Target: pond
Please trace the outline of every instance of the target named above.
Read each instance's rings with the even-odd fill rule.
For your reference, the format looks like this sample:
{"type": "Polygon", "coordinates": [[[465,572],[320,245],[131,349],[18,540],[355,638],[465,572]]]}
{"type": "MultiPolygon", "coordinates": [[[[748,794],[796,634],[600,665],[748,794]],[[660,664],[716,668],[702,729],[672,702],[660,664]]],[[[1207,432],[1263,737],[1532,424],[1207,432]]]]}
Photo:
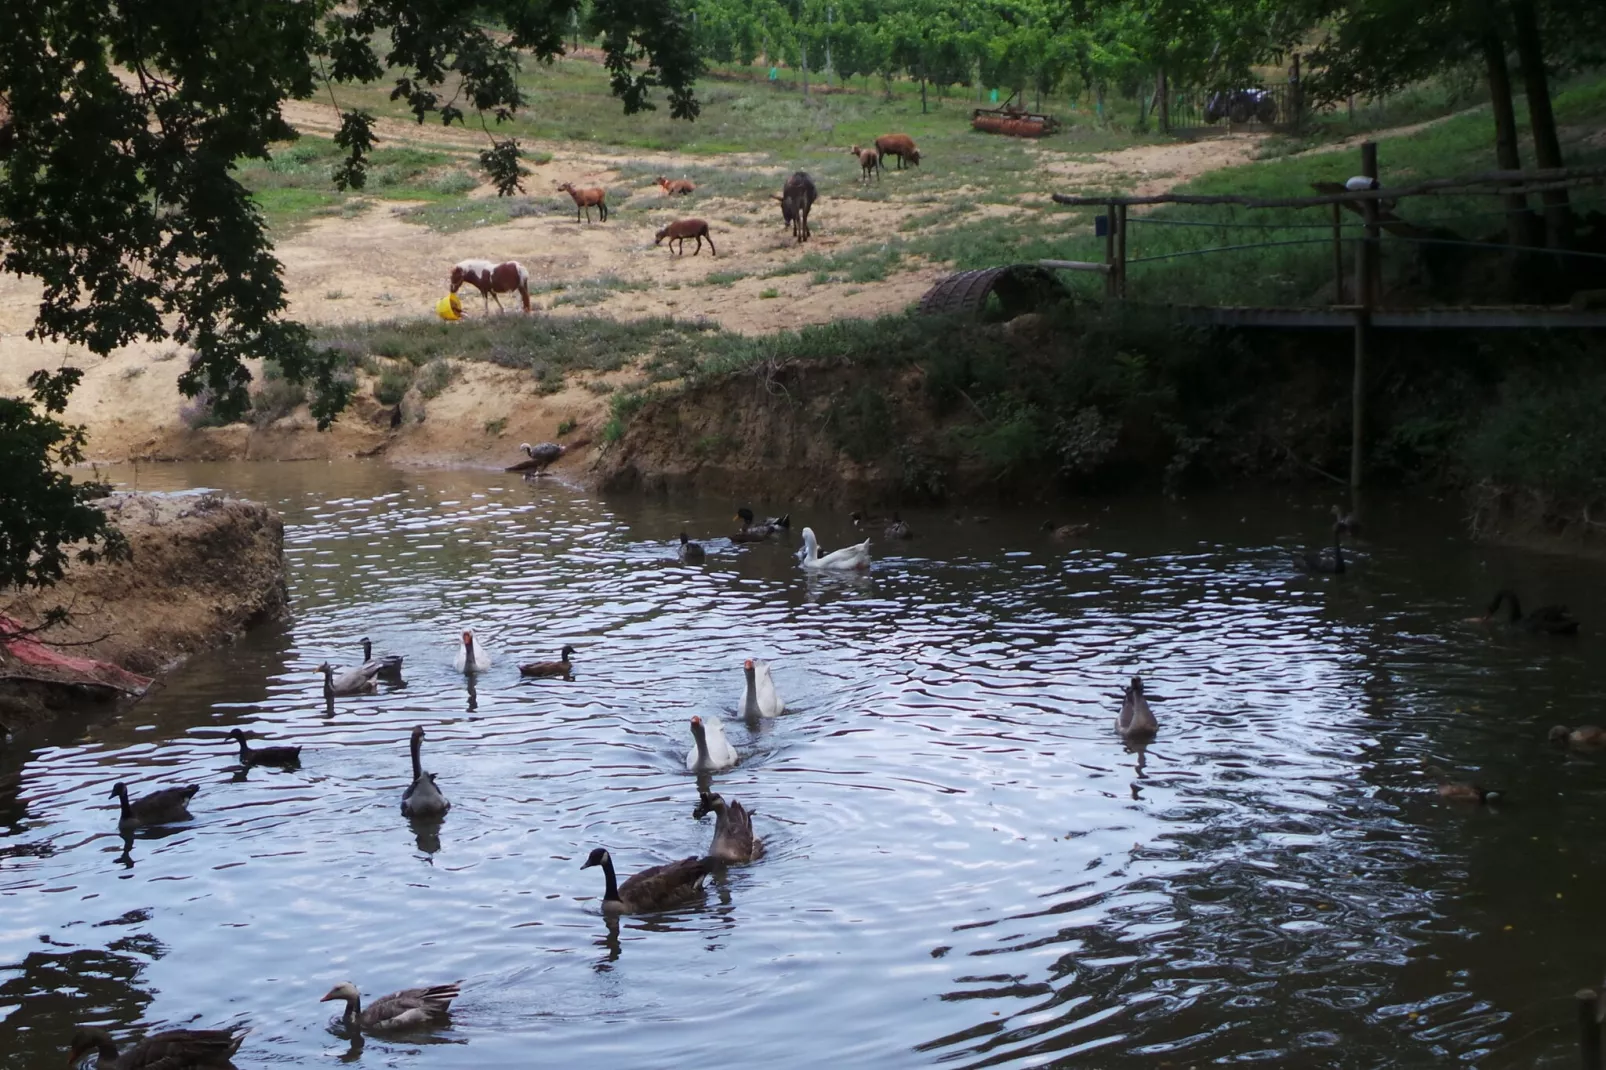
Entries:
{"type": "Polygon", "coordinates": [[[1086,538],[1056,542],[1034,514],[909,512],[913,541],[877,544],[868,579],[806,576],[792,556],[805,522],[832,548],[854,536],[845,515],[799,513],[783,543],[729,544],[731,501],[604,499],[580,488],[480,471],[414,471],[350,462],[113,469],[114,481],[144,490],[223,487],[282,510],[294,619],[188,663],[120,719],[64,719],[0,750],[0,1068],[59,1066],[74,1023],[104,1023],[121,1039],[160,1027],[251,1025],[238,1065],[444,1067],[621,1065],[1178,1067],[1240,1061],[1309,1067],[1576,1065],[1572,991],[1600,980],[1606,759],[1551,746],[1549,726],[1602,720],[1606,575],[1598,565],[1468,544],[1455,503],[1377,502],[1346,576],[1297,575],[1287,551],[1320,541],[1327,503],[1273,494],[1090,504],[1086,538]],[[600,874],[580,864],[604,844],[625,873],[707,850],[713,819],[693,820],[698,785],[685,766],[690,717],[721,718],[742,759],[714,785],[753,810],[766,857],[715,875],[702,904],[650,917],[603,918],[600,874]],[[352,1046],[318,998],[345,979],[372,997],[414,985],[463,982],[449,1029],[352,1046]],[[1515,635],[1466,623],[1500,586],[1570,605],[1586,626],[1573,640],[1515,635]],[[120,838],[111,784],[200,784],[190,823],[120,838]],[[405,658],[405,685],[323,704],[319,662],[356,663],[361,636],[405,658]],[[424,762],[454,805],[438,829],[412,827],[399,811],[412,726],[425,726],[424,762]],[[1141,673],[1162,730],[1144,754],[1128,752],[1113,729],[1125,681],[1141,673]],[[768,659],[787,713],[750,729],[736,711],[745,657],[768,659]],[[228,730],[305,746],[299,771],[241,770],[228,730]],[[1482,807],[1439,798],[1431,764],[1507,793],[1482,807]],[[574,679],[521,680],[518,662],[551,659],[574,644],[574,679]],[[451,666],[465,627],[495,661],[472,679],[451,666]],[[681,529],[706,541],[708,563],[682,567],[672,549],[681,529]]]}

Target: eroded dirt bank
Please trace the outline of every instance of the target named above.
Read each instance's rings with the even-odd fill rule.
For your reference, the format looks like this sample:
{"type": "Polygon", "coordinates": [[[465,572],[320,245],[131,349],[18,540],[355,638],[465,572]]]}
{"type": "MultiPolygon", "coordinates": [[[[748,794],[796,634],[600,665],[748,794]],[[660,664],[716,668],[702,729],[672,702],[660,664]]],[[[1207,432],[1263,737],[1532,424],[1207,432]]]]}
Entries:
{"type": "MultiPolygon", "coordinates": [[[[52,588],[20,593],[2,608],[25,627],[37,626],[51,607],[64,606],[72,615],[72,621],[39,634],[40,641],[68,655],[101,660],[142,676],[156,676],[189,655],[227,643],[252,626],[281,616],[287,611],[282,519],[264,504],[211,493],[167,495],[117,493],[100,503],[127,538],[133,555],[129,561],[70,566],[64,581],[52,588]]],[[[73,675],[38,671],[0,648],[0,721],[13,725],[46,716],[52,709],[93,701],[119,701],[134,696],[101,688],[68,686],[73,675]]]]}

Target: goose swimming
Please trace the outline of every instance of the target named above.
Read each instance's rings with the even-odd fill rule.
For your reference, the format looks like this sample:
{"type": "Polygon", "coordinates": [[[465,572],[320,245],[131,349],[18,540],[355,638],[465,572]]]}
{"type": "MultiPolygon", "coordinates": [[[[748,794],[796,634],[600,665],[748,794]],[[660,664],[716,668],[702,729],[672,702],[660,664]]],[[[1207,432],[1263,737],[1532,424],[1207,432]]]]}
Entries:
{"type": "Polygon", "coordinates": [[[1551,742],[1581,749],[1598,749],[1606,746],[1606,728],[1593,725],[1581,725],[1571,729],[1560,724],[1549,729],[1548,738],[1551,742]]]}
{"type": "Polygon", "coordinates": [[[119,781],[112,789],[109,796],[119,798],[121,805],[119,828],[126,831],[141,827],[188,821],[191,817],[186,805],[200,789],[198,785],[164,788],[130,801],[127,786],[119,781]]]}
{"type": "Polygon", "coordinates": [[[1293,556],[1296,566],[1313,573],[1342,574],[1346,572],[1346,563],[1342,555],[1341,536],[1347,529],[1344,522],[1340,521],[1333,524],[1333,543],[1330,556],[1326,550],[1314,551],[1295,551],[1293,556]]]}
{"type": "Polygon", "coordinates": [[[368,672],[371,668],[375,678],[388,682],[399,684],[403,682],[402,673],[403,655],[382,655],[376,659],[372,653],[372,645],[369,638],[365,637],[360,640],[363,651],[364,662],[361,669],[368,672]]]}
{"type": "Polygon", "coordinates": [[[802,533],[804,545],[798,556],[804,568],[813,569],[836,570],[867,570],[871,565],[870,539],[862,543],[838,549],[821,557],[815,535],[811,527],[805,527],[802,533]]]}
{"type": "Polygon", "coordinates": [[[605,876],[605,889],[602,905],[603,912],[609,914],[651,913],[683,904],[699,896],[711,867],[708,859],[693,856],[643,870],[618,885],[610,854],[599,846],[591,852],[582,869],[601,866],[605,876]]]}
{"type": "Polygon", "coordinates": [[[1116,722],[1117,731],[1127,742],[1145,742],[1157,736],[1158,724],[1145,697],[1141,678],[1134,676],[1125,691],[1122,706],[1116,722]]]}
{"type": "Polygon", "coordinates": [[[683,530],[679,537],[680,541],[679,560],[684,563],[691,564],[699,564],[704,562],[706,557],[705,549],[699,544],[690,541],[687,534],[683,530]]]}
{"type": "Polygon", "coordinates": [[[743,717],[775,717],[784,712],[785,706],[777,692],[767,663],[748,659],[744,663],[744,687],[739,709],[743,717]]]}
{"type": "Polygon", "coordinates": [[[576,649],[570,645],[565,645],[560,652],[560,660],[520,665],[520,675],[527,677],[568,677],[572,675],[572,665],[571,658],[576,649]]]}
{"type": "Polygon", "coordinates": [[[332,666],[326,662],[319,665],[318,670],[324,675],[324,694],[326,699],[330,699],[337,695],[351,695],[372,693],[378,690],[375,678],[378,672],[378,661],[370,661],[369,663],[350,670],[343,670],[337,677],[332,666]]]}
{"type": "Polygon", "coordinates": [[[228,1070],[233,1067],[231,1058],[237,1051],[250,1030],[237,1027],[224,1030],[171,1030],[150,1035],[120,1054],[114,1041],[106,1030],[96,1027],[79,1027],[74,1033],[69,1052],[69,1067],[76,1067],[88,1053],[96,1052],[96,1070],[228,1070]]]}
{"type": "Polygon", "coordinates": [[[343,982],[333,987],[320,1001],[343,1000],[346,1006],[340,1022],[344,1025],[372,1032],[392,1032],[436,1027],[448,1023],[451,1003],[460,996],[460,986],[454,983],[423,988],[405,989],[376,999],[366,1007],[362,1005],[359,991],[352,982],[343,982]]]}
{"type": "Polygon", "coordinates": [[[719,793],[701,793],[699,805],[692,811],[695,820],[710,812],[717,814],[713,839],[706,857],[725,863],[741,863],[755,860],[763,854],[763,844],[753,833],[750,814],[739,801],[726,802],[719,793]]]}
{"type": "Polygon", "coordinates": [[[461,637],[461,641],[454,659],[454,666],[457,671],[466,673],[487,670],[491,665],[491,658],[484,648],[476,645],[473,635],[469,630],[463,630],[461,637]]]}
{"type": "Polygon", "coordinates": [[[402,798],[401,809],[405,816],[417,818],[437,818],[442,816],[450,809],[450,803],[438,789],[435,776],[423,771],[421,764],[421,747],[425,734],[422,726],[414,726],[410,739],[413,779],[402,798]]]}
{"type": "Polygon", "coordinates": [[[1579,621],[1571,616],[1564,605],[1543,605],[1524,616],[1516,594],[1508,589],[1503,589],[1497,592],[1484,617],[1475,619],[1486,622],[1497,621],[1515,629],[1536,634],[1557,635],[1577,635],[1579,628],[1579,621]],[[1509,604],[1508,616],[1501,622],[1496,615],[1503,603],[1509,604]]]}
{"type": "Polygon", "coordinates": [[[299,764],[300,746],[276,746],[253,748],[249,746],[245,733],[239,727],[231,730],[226,738],[238,741],[241,763],[246,766],[257,765],[287,767],[299,764]]]}
{"type": "Polygon", "coordinates": [[[718,719],[714,718],[706,722],[694,715],[689,722],[695,746],[686,754],[686,765],[688,770],[696,773],[711,772],[732,767],[737,764],[739,757],[734,747],[730,744],[718,719]]]}

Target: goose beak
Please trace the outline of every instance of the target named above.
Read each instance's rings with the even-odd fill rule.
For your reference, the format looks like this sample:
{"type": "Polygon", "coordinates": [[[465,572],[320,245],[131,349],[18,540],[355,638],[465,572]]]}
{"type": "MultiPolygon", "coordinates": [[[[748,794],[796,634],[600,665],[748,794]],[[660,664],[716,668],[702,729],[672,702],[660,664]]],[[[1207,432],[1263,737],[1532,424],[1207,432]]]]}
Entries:
{"type": "Polygon", "coordinates": [[[744,663],[744,669],[749,671],[754,669],[754,661],[751,659],[747,659],[744,663]]]}

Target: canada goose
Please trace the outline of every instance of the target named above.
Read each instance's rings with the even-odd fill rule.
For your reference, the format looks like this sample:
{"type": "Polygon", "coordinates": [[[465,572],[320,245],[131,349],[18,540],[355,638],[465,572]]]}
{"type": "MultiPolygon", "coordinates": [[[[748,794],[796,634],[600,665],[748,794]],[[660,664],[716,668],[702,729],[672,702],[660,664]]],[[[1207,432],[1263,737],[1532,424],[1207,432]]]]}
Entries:
{"type": "Polygon", "coordinates": [[[1333,541],[1332,552],[1330,556],[1324,551],[1295,551],[1293,555],[1296,566],[1313,573],[1342,574],[1346,572],[1346,565],[1342,555],[1340,536],[1346,528],[1342,522],[1336,522],[1333,526],[1333,541]]]}
{"type": "Polygon", "coordinates": [[[448,1022],[451,1003],[460,996],[460,987],[457,983],[402,990],[376,999],[366,1007],[362,1006],[359,991],[352,982],[343,982],[333,987],[320,1001],[345,1000],[345,1010],[340,1021],[343,1025],[373,1032],[391,1032],[434,1027],[448,1022]]]}
{"type": "Polygon", "coordinates": [[[1537,634],[1558,635],[1577,635],[1580,621],[1570,616],[1565,605],[1542,606],[1523,616],[1516,594],[1508,589],[1503,589],[1497,592],[1484,617],[1478,619],[1485,621],[1494,621],[1503,602],[1509,602],[1508,616],[1501,623],[1513,628],[1537,634]]]}
{"type": "Polygon", "coordinates": [[[1423,771],[1438,779],[1437,792],[1440,797],[1457,801],[1483,804],[1498,796],[1503,799],[1505,793],[1498,789],[1486,789],[1476,784],[1449,780],[1443,769],[1436,766],[1426,766],[1423,771]]]}
{"type": "Polygon", "coordinates": [[[337,677],[330,663],[324,662],[317,667],[324,677],[324,694],[327,699],[339,695],[369,694],[378,690],[375,678],[378,672],[377,663],[370,662],[374,667],[371,671],[367,665],[344,671],[337,677]]]}
{"type": "Polygon", "coordinates": [[[1558,725],[1549,730],[1548,737],[1550,741],[1582,749],[1595,749],[1606,747],[1606,728],[1593,725],[1583,725],[1570,729],[1566,726],[1558,725]]]}
{"type": "Polygon", "coordinates": [[[1059,525],[1052,520],[1046,520],[1041,527],[1041,530],[1048,532],[1057,540],[1065,540],[1083,535],[1090,529],[1090,523],[1075,523],[1059,525]]]}
{"type": "Polygon", "coordinates": [[[726,802],[720,794],[703,792],[693,814],[695,820],[710,812],[716,813],[716,824],[713,839],[706,857],[725,863],[738,863],[756,860],[763,854],[763,844],[753,833],[750,814],[739,801],[726,802]]]}
{"type": "Polygon", "coordinates": [[[192,819],[186,804],[200,790],[198,785],[164,788],[130,801],[126,784],[119,782],[113,788],[109,796],[119,798],[121,805],[119,828],[123,830],[186,821],[192,819]]]}
{"type": "Polygon", "coordinates": [[[561,649],[560,660],[520,665],[520,672],[522,676],[531,677],[551,677],[560,676],[567,677],[572,674],[571,655],[575,652],[575,648],[570,645],[566,645],[561,649]]]}
{"type": "Polygon", "coordinates": [[[410,739],[413,779],[403,795],[401,803],[402,813],[408,817],[425,818],[437,818],[442,816],[450,809],[450,803],[438,789],[434,775],[424,772],[421,765],[421,746],[425,734],[422,726],[414,726],[410,739]]]}
{"type": "Polygon", "coordinates": [[[761,522],[756,521],[750,508],[740,507],[735,516],[742,526],[737,533],[746,537],[735,541],[750,541],[767,538],[790,528],[790,514],[768,518],[761,522]]]}
{"type": "Polygon", "coordinates": [[[1140,742],[1153,739],[1157,735],[1158,725],[1146,699],[1141,678],[1134,676],[1125,691],[1121,709],[1116,722],[1117,731],[1127,742],[1140,742]]]}
{"type": "Polygon", "coordinates": [[[403,682],[402,673],[403,655],[382,655],[377,659],[373,658],[371,641],[365,637],[360,640],[363,650],[364,663],[362,667],[363,672],[374,666],[373,675],[387,682],[399,684],[403,682]]]}
{"type": "Polygon", "coordinates": [[[543,442],[533,446],[528,443],[522,443],[519,448],[526,454],[526,459],[506,468],[506,472],[522,472],[528,477],[542,475],[549,466],[564,455],[571,447],[552,442],[543,442]]]}
{"type": "Polygon", "coordinates": [[[868,539],[862,543],[841,548],[821,557],[815,535],[811,527],[805,527],[802,532],[804,545],[798,556],[804,568],[831,570],[867,570],[871,565],[870,543],[868,539]]]}
{"type": "Polygon", "coordinates": [[[731,767],[737,764],[739,756],[726,737],[721,723],[717,718],[704,722],[699,716],[693,716],[689,722],[695,746],[686,754],[686,765],[689,770],[696,773],[711,772],[731,767]]]}
{"type": "Polygon", "coordinates": [[[884,537],[891,540],[913,539],[913,532],[909,525],[901,519],[898,512],[894,510],[891,520],[884,529],[884,537]]]}
{"type": "Polygon", "coordinates": [[[680,541],[679,558],[683,563],[692,564],[699,564],[705,562],[705,550],[700,544],[690,541],[685,532],[680,532],[680,541]]]}
{"type": "Polygon", "coordinates": [[[473,635],[469,630],[462,631],[461,641],[454,659],[454,666],[457,671],[466,673],[487,670],[491,665],[491,658],[484,648],[476,645],[473,635]]]}
{"type": "Polygon", "coordinates": [[[260,765],[285,767],[299,764],[300,746],[278,746],[251,748],[248,744],[246,734],[238,728],[230,730],[227,738],[237,740],[240,748],[240,760],[243,765],[260,765]]]}
{"type": "Polygon", "coordinates": [[[711,867],[709,860],[693,856],[643,870],[626,880],[622,886],[618,885],[611,857],[606,849],[600,847],[593,850],[581,868],[602,867],[605,877],[605,891],[602,903],[602,912],[610,914],[648,913],[672,908],[698,896],[711,867]]]}
{"type": "Polygon", "coordinates": [[[774,717],[784,712],[785,706],[776,689],[767,663],[747,659],[744,663],[744,687],[739,709],[744,717],[774,717]]]}
{"type": "Polygon", "coordinates": [[[69,1067],[75,1067],[91,1051],[98,1053],[95,1065],[99,1070],[227,1070],[233,1066],[231,1059],[250,1030],[237,1027],[224,1030],[172,1030],[153,1034],[138,1042],[120,1055],[114,1041],[104,1029],[93,1027],[79,1027],[74,1032],[69,1055],[69,1067]]]}

